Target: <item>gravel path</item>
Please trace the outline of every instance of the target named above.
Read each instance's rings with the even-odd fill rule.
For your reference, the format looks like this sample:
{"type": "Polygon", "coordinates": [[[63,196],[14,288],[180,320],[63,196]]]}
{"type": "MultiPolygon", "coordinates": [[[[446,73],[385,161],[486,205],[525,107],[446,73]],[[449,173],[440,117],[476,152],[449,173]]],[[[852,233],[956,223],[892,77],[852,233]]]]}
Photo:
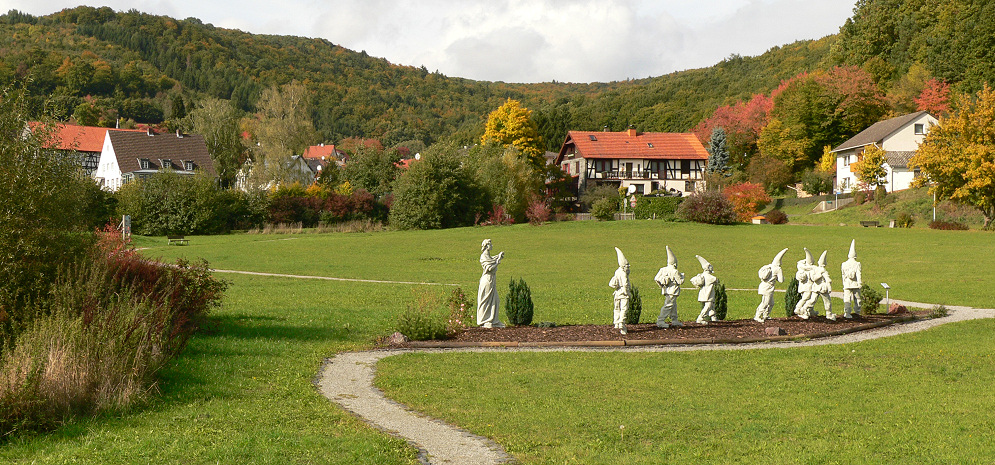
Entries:
{"type": "MultiPolygon", "coordinates": [[[[326,361],[319,374],[318,387],[323,395],[377,428],[405,439],[419,450],[421,463],[434,464],[488,465],[515,462],[498,444],[490,440],[417,413],[398,403],[386,398],[373,384],[377,361],[386,357],[408,353],[415,350],[379,350],[373,351],[341,353],[326,361]]],[[[746,350],[764,348],[784,348],[844,344],[921,331],[947,323],[985,318],[995,318],[995,309],[977,309],[969,307],[948,306],[948,317],[892,325],[876,329],[816,340],[735,344],[680,346],[597,347],[503,348],[421,349],[417,351],[430,353],[461,352],[556,351],[560,352],[593,351],[677,352],[709,350],[746,350]]],[[[892,301],[910,307],[929,308],[933,305],[899,300],[892,301]]]]}

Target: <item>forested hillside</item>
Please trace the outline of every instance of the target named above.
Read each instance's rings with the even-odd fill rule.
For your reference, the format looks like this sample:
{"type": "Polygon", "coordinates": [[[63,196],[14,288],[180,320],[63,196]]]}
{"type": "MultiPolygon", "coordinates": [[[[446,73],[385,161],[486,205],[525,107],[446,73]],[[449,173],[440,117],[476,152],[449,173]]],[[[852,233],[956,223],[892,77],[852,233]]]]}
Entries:
{"type": "Polygon", "coordinates": [[[870,75],[891,111],[908,111],[931,77],[964,91],[974,90],[995,77],[995,6],[983,0],[861,0],[839,35],[777,47],[758,57],[732,56],[710,68],[682,71],[659,77],[611,83],[572,84],[566,83],[516,84],[467,80],[409,66],[398,65],[318,39],[254,34],[211,26],[193,18],[181,20],[134,11],[116,12],[108,8],[76,7],[39,18],[14,11],[0,17],[0,84],[27,77],[36,112],[47,111],[88,124],[113,125],[118,117],[141,123],[170,125],[208,97],[230,100],[236,108],[252,113],[264,89],[298,80],[310,91],[310,115],[320,142],[335,142],[348,137],[376,138],[389,147],[412,139],[429,144],[445,137],[468,143],[479,137],[485,116],[509,97],[530,108],[548,149],[557,148],[567,130],[623,129],[632,124],[642,130],[687,131],[713,115],[717,108],[769,94],[783,82],[806,72],[822,73],[838,65],[853,65],[870,75]]]}

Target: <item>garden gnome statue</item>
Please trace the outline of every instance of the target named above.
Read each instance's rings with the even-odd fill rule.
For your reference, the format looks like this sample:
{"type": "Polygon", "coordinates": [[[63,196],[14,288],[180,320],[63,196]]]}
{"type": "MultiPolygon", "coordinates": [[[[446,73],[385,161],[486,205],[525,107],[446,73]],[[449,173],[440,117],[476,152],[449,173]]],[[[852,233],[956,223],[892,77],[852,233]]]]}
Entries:
{"type": "Polygon", "coordinates": [[[482,243],[481,248],[480,263],[483,270],[479,283],[477,303],[477,325],[486,328],[499,328],[504,326],[499,319],[499,310],[500,304],[497,289],[496,272],[499,264],[503,257],[504,252],[500,252],[497,256],[491,257],[490,252],[492,246],[491,239],[485,239],[482,243]]]}
{"type": "Polygon", "coordinates": [[[706,316],[711,321],[717,321],[715,309],[715,305],[716,293],[715,288],[718,283],[718,279],[712,274],[713,270],[712,266],[707,260],[697,254],[696,257],[703,268],[703,272],[691,278],[691,284],[699,288],[698,300],[702,305],[702,309],[696,321],[701,324],[707,324],[706,316]]]}
{"type": "Polygon", "coordinates": [[[770,264],[765,265],[759,269],[758,274],[761,281],[758,289],[758,293],[762,298],[761,302],[757,308],[754,320],[759,322],[763,322],[770,317],[770,312],[773,305],[773,294],[775,289],[776,283],[783,282],[783,272],[781,266],[781,259],[788,249],[786,248],[778,253],[770,264]]]}
{"type": "Polygon", "coordinates": [[[797,262],[797,269],[795,277],[798,282],[798,291],[801,295],[800,299],[796,305],[794,310],[794,314],[799,316],[804,319],[808,319],[810,315],[808,306],[812,296],[812,287],[809,272],[813,264],[812,255],[808,249],[804,248],[806,258],[797,262]]]}
{"type": "Polygon", "coordinates": [[[835,321],[837,316],[831,311],[831,278],[826,268],[826,259],[828,251],[824,251],[820,257],[817,265],[812,268],[810,272],[810,277],[812,284],[812,294],[810,307],[813,308],[818,298],[822,298],[827,319],[835,321]]]}
{"type": "Polygon", "coordinates": [[[667,266],[660,269],[654,279],[657,284],[661,287],[662,293],[665,297],[664,305],[661,309],[656,325],[661,328],[666,328],[670,326],[683,326],[679,320],[676,307],[676,300],[680,293],[680,285],[684,283],[685,275],[677,270],[677,262],[675,257],[669,246],[666,246],[667,258],[667,266]],[[665,322],[668,317],[670,319],[670,323],[665,322]]]}
{"type": "Polygon", "coordinates": [[[842,274],[844,309],[844,318],[851,319],[853,314],[860,314],[862,300],[861,295],[862,280],[861,273],[861,263],[856,261],[855,240],[852,240],[847,260],[841,265],[842,274]]]}
{"type": "Polygon", "coordinates": [[[615,290],[613,295],[614,315],[614,327],[620,330],[620,334],[627,334],[626,323],[625,322],[631,296],[631,288],[629,280],[629,264],[621,250],[615,247],[618,261],[618,267],[608,285],[615,290]]]}

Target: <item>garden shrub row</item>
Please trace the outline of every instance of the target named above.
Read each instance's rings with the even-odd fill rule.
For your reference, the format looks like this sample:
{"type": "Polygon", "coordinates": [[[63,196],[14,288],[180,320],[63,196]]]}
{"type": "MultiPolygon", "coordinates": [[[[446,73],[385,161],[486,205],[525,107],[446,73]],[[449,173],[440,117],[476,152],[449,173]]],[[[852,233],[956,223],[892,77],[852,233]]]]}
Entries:
{"type": "Polygon", "coordinates": [[[648,196],[638,197],[636,205],[633,212],[636,219],[649,219],[653,218],[673,221],[677,219],[676,213],[679,207],[684,200],[684,197],[666,196],[654,197],[648,196]]]}

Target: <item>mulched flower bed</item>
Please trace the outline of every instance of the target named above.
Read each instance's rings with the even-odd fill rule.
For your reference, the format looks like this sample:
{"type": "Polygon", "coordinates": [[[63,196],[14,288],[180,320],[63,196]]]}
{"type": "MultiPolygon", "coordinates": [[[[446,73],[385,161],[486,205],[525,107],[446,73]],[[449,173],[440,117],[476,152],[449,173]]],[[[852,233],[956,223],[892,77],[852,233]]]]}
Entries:
{"type": "Polygon", "coordinates": [[[926,312],[896,314],[857,315],[852,319],[845,319],[840,316],[835,322],[821,316],[806,320],[796,317],[771,319],[761,324],[751,319],[710,322],[707,326],[688,321],[681,327],[659,328],[653,322],[628,326],[628,334],[622,335],[610,325],[568,325],[552,327],[526,326],[486,329],[477,327],[469,328],[444,341],[409,342],[388,345],[393,348],[441,346],[467,346],[482,343],[488,345],[511,345],[515,343],[525,344],[574,345],[584,342],[608,342],[612,345],[638,345],[640,341],[663,341],[675,343],[739,342],[750,342],[760,340],[780,340],[801,337],[817,337],[877,327],[901,320],[908,320],[926,312]],[[782,328],[784,336],[773,337],[767,332],[767,328],[782,328]]]}

